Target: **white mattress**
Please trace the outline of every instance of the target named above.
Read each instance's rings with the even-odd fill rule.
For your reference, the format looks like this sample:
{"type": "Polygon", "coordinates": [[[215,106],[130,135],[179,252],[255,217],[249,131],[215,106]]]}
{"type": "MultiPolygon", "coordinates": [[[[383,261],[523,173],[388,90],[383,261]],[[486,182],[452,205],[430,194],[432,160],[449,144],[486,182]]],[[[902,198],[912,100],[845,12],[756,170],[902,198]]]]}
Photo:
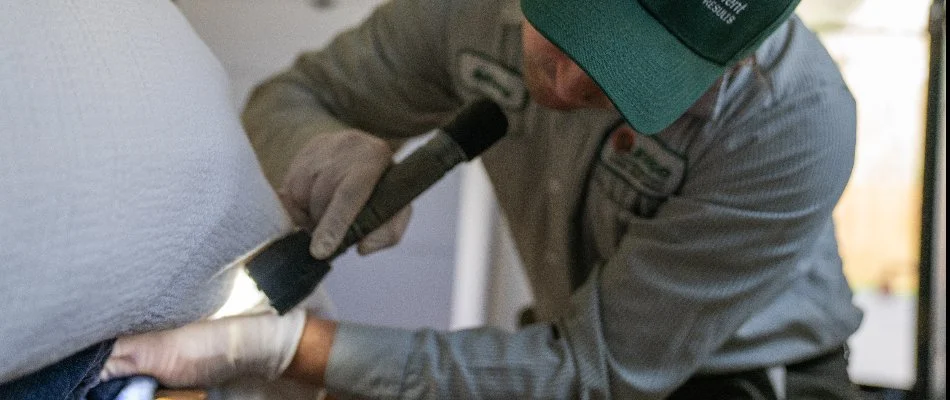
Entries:
{"type": "Polygon", "coordinates": [[[0,1],[0,383],[22,376],[90,345],[121,334],[177,326],[209,315],[224,301],[231,283],[232,270],[225,267],[236,258],[288,229],[288,220],[261,172],[229,98],[227,75],[169,0],[0,1]]]}

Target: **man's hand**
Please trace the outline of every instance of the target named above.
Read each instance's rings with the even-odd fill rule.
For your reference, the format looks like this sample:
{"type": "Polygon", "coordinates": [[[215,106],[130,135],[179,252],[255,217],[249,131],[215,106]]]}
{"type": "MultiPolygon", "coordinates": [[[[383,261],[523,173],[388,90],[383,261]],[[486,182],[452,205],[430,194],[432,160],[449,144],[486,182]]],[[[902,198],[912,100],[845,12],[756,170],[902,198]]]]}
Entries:
{"type": "Polygon", "coordinates": [[[305,326],[306,312],[298,308],[282,317],[273,314],[231,317],[210,321],[203,321],[172,330],[162,331],[121,338],[117,341],[101,375],[104,380],[131,375],[148,375],[154,377],[168,387],[204,387],[219,384],[237,376],[256,375],[271,379],[279,377],[293,360],[305,326]]]}
{"type": "MultiPolygon", "coordinates": [[[[318,259],[327,259],[340,244],[348,229],[370,196],[378,180],[392,161],[393,151],[384,140],[359,130],[346,130],[313,138],[293,159],[278,194],[294,222],[305,229],[312,229],[311,254],[318,259]]],[[[382,226],[365,237],[358,245],[358,252],[365,254],[391,246],[398,242],[407,226],[412,211],[407,207],[382,226]]]]}

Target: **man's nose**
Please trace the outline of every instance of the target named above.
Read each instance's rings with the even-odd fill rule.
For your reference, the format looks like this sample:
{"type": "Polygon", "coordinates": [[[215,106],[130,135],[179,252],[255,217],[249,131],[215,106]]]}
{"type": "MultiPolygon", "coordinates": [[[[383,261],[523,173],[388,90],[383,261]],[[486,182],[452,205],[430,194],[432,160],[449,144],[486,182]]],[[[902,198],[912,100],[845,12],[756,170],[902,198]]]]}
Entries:
{"type": "Polygon", "coordinates": [[[558,65],[555,81],[555,93],[558,98],[577,107],[594,107],[601,106],[602,100],[606,98],[597,84],[589,77],[585,71],[572,61],[566,60],[558,65]]]}

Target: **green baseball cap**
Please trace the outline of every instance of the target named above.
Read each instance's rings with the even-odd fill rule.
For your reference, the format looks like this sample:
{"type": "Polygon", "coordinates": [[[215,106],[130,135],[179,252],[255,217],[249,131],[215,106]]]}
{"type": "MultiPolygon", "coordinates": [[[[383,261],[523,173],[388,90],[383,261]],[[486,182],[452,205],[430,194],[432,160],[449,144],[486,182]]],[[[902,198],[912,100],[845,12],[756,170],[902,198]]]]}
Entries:
{"type": "Polygon", "coordinates": [[[760,44],[791,15],[800,0],[521,0],[522,13],[535,29],[569,56],[598,84],[633,128],[642,134],[654,134],[666,128],[682,115],[726,70],[753,53],[760,44]]]}

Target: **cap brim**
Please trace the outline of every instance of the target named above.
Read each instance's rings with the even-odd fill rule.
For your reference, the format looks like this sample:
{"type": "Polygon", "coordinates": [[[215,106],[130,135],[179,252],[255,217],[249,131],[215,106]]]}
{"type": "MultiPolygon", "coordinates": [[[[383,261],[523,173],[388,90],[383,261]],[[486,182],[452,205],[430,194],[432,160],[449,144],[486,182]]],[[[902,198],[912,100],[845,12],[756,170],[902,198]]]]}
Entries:
{"type": "Polygon", "coordinates": [[[654,134],[666,128],[677,119],[709,89],[722,74],[725,68],[697,55],[678,40],[648,13],[637,0],[521,0],[522,10],[526,18],[537,30],[574,60],[602,89],[633,128],[642,134],[654,134]]]}

